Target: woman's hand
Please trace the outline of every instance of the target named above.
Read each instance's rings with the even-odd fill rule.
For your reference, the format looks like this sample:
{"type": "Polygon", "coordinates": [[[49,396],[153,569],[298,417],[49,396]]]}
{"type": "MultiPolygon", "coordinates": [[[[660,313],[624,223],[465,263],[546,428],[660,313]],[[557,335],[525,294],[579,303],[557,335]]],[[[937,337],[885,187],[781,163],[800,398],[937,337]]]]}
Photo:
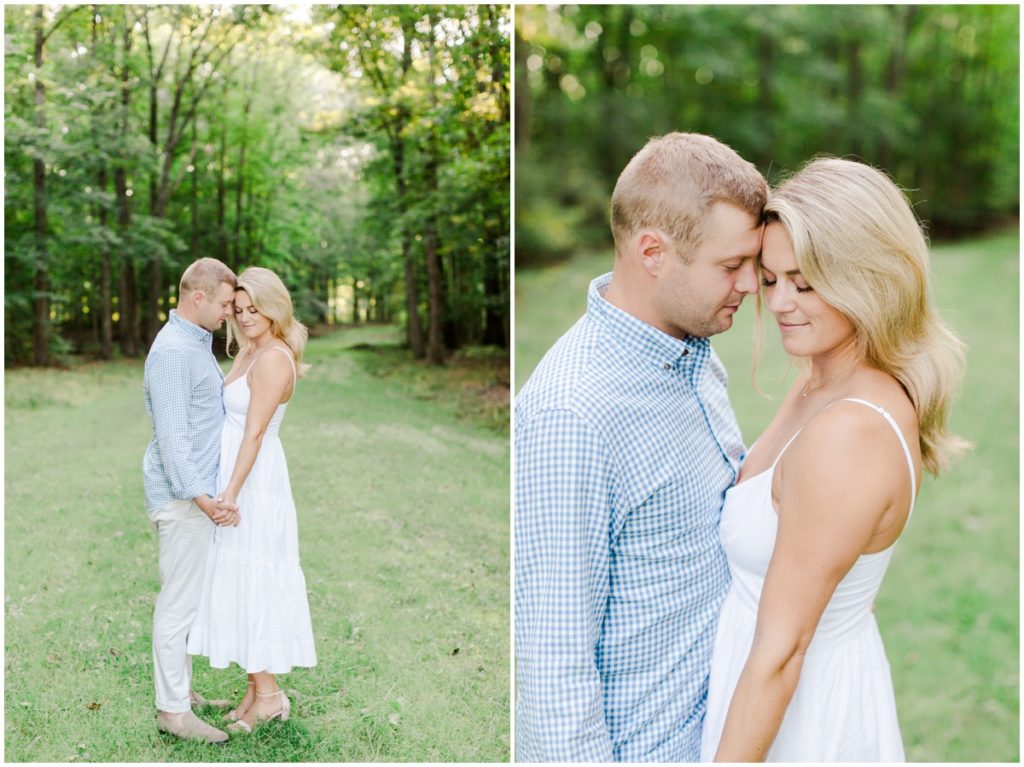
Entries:
{"type": "Polygon", "coordinates": [[[220,524],[223,526],[238,526],[240,519],[240,513],[237,505],[236,494],[230,488],[226,488],[217,495],[215,500],[218,505],[223,508],[229,508],[227,519],[220,524]]]}

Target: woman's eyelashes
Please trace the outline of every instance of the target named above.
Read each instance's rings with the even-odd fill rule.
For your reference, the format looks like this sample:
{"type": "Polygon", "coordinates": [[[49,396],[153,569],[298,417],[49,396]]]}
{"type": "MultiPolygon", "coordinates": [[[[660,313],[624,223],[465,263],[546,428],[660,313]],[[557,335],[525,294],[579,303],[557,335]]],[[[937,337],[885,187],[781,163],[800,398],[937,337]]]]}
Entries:
{"type": "MultiPolygon", "coordinates": [[[[761,285],[766,288],[772,287],[776,284],[776,280],[765,277],[762,277],[761,281],[761,285]]],[[[813,287],[809,286],[801,287],[795,284],[795,288],[798,293],[805,293],[813,291],[813,287]]]]}

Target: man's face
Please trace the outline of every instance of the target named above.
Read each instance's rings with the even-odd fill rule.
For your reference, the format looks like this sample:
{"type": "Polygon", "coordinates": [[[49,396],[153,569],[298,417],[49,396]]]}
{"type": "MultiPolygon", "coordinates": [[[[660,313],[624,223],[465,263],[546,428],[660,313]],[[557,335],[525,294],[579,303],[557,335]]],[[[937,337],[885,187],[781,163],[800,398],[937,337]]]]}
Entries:
{"type": "Polygon", "coordinates": [[[218,287],[216,293],[211,296],[204,296],[204,300],[200,302],[198,324],[211,332],[220,328],[226,319],[233,311],[233,302],[235,290],[230,284],[221,282],[218,287]]]}
{"type": "Polygon", "coordinates": [[[754,216],[729,203],[717,202],[711,208],[704,220],[704,237],[700,246],[690,253],[689,262],[670,244],[657,278],[654,300],[661,327],[674,336],[708,337],[729,329],[733,322],[733,316],[744,298],[758,290],[755,261],[761,246],[762,228],[754,216]]]}

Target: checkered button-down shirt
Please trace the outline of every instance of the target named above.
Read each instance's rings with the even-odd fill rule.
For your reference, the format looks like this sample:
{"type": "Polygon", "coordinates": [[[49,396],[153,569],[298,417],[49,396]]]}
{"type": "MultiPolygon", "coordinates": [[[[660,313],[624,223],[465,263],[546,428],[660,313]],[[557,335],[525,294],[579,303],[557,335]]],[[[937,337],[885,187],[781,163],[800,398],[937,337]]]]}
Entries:
{"type": "Polygon", "coordinates": [[[221,432],[225,415],[222,397],[224,376],[212,352],[212,333],[182,318],[172,309],[168,321],[158,334],[146,359],[144,378],[145,405],[153,427],[153,436],[146,450],[143,461],[144,484],[147,509],[152,511],[175,499],[186,500],[204,495],[215,496],[220,453],[221,432]]]}
{"type": "Polygon", "coordinates": [[[517,672],[516,759],[520,761],[697,761],[718,610],[729,584],[728,566],[717,536],[724,493],[734,482],[745,454],[740,432],[728,400],[726,373],[706,338],[675,339],[611,305],[601,295],[611,278],[610,273],[591,282],[587,313],[549,351],[516,398],[515,627],[517,672]]]}

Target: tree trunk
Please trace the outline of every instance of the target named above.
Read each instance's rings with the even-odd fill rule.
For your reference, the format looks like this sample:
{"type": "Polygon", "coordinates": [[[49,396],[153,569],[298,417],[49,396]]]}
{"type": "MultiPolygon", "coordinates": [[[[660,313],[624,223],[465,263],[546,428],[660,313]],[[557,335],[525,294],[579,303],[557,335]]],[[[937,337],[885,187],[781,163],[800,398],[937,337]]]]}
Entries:
{"type": "MultiPolygon", "coordinates": [[[[158,302],[162,285],[162,271],[160,257],[155,251],[147,264],[148,280],[148,295],[146,319],[146,347],[151,346],[159,329],[158,302]]],[[[149,95],[149,115],[148,136],[152,147],[156,150],[158,131],[158,78],[154,77],[150,82],[149,95]]],[[[158,217],[159,197],[157,176],[155,172],[150,175],[149,186],[150,214],[158,217]]]]}
{"type": "MultiPolygon", "coordinates": [[[[443,270],[438,253],[438,210],[440,203],[438,199],[438,142],[436,124],[430,127],[430,136],[427,149],[428,155],[426,166],[427,194],[430,207],[424,241],[424,249],[428,282],[428,334],[426,356],[428,362],[435,365],[443,364],[445,355],[443,332],[444,308],[443,270]]],[[[431,111],[436,114],[437,109],[436,56],[434,34],[434,18],[431,13],[428,17],[429,34],[428,43],[428,54],[430,81],[429,100],[431,111]]]]}
{"type": "MultiPolygon", "coordinates": [[[[198,192],[198,178],[201,165],[197,164],[194,169],[191,175],[191,197],[190,202],[191,212],[191,228],[190,253],[193,260],[199,259],[199,232],[200,226],[198,192]]],[[[192,123],[192,144],[194,149],[198,146],[197,127],[197,120],[192,123]]]]}
{"type": "Polygon", "coordinates": [[[516,25],[515,38],[515,67],[516,85],[514,97],[516,103],[515,138],[515,145],[517,154],[525,157],[529,148],[530,134],[529,127],[532,115],[532,101],[528,77],[527,61],[529,50],[528,44],[519,36],[518,25],[516,25]]]}
{"type": "MultiPolygon", "coordinates": [[[[401,245],[406,293],[407,323],[407,336],[414,358],[421,359],[425,356],[425,342],[419,313],[416,271],[412,253],[412,239],[407,223],[402,223],[401,245]]],[[[396,185],[398,209],[402,212],[408,209],[410,203],[405,176],[405,148],[404,139],[402,135],[408,116],[406,107],[400,107],[392,128],[391,139],[391,146],[396,185]]],[[[408,14],[404,14],[401,21],[403,34],[402,75],[401,82],[405,82],[406,77],[412,66],[412,44],[415,34],[415,22],[408,14]]]]}
{"type": "MultiPolygon", "coordinates": [[[[99,315],[99,334],[100,358],[110,359],[112,355],[113,340],[111,282],[111,258],[110,249],[106,235],[108,227],[108,212],[106,206],[102,203],[97,206],[96,213],[103,239],[101,246],[100,302],[99,315]]],[[[93,55],[97,55],[98,47],[98,38],[97,19],[99,7],[92,5],[91,36],[93,55]]],[[[97,176],[97,182],[100,195],[107,191],[108,181],[107,164],[101,159],[97,176]]],[[[95,325],[97,311],[94,305],[91,309],[95,325]]]]}
{"type": "MultiPolygon", "coordinates": [[[[891,47],[885,70],[884,89],[887,101],[891,104],[899,104],[907,66],[907,47],[919,10],[913,6],[886,6],[886,10],[890,12],[896,30],[894,43],[891,47]]],[[[881,136],[878,161],[881,167],[885,168],[895,173],[895,154],[891,135],[883,132],[881,136]]]]}
{"type": "Polygon", "coordinates": [[[755,162],[763,168],[769,168],[776,156],[775,147],[773,81],[775,58],[775,50],[773,38],[768,33],[761,33],[758,38],[757,56],[760,79],[758,86],[758,112],[761,129],[761,150],[755,162]]]}
{"type": "Polygon", "coordinates": [[[233,238],[233,251],[236,263],[241,263],[244,258],[241,237],[243,213],[243,194],[245,190],[244,179],[249,120],[252,102],[251,90],[247,90],[243,108],[243,129],[239,149],[237,171],[237,181],[235,193],[235,214],[233,238]]]}
{"type": "MultiPolygon", "coordinates": [[[[135,357],[139,352],[139,332],[137,313],[135,269],[131,253],[122,251],[120,259],[118,325],[121,348],[124,356],[135,357]]],[[[121,147],[126,146],[129,138],[129,119],[131,96],[131,81],[128,59],[132,44],[131,29],[126,15],[123,31],[122,59],[120,69],[121,108],[122,112],[120,129],[121,147]]],[[[114,181],[117,217],[116,222],[118,232],[123,236],[131,226],[132,211],[130,199],[127,194],[127,173],[125,159],[120,157],[114,169],[114,181]]]]}
{"type": "Polygon", "coordinates": [[[425,346],[418,308],[416,274],[411,252],[411,238],[407,231],[402,233],[402,248],[406,294],[407,322],[407,338],[414,357],[421,360],[425,355],[425,346]]]}
{"type": "Polygon", "coordinates": [[[864,148],[862,122],[861,117],[864,83],[863,67],[861,56],[861,42],[857,40],[848,40],[847,45],[847,115],[846,122],[848,129],[847,136],[849,151],[858,158],[863,158],[864,148]]]}
{"type": "Polygon", "coordinates": [[[236,270],[236,265],[230,257],[228,251],[228,241],[226,227],[226,181],[225,177],[226,169],[226,121],[222,120],[219,147],[219,163],[217,183],[217,219],[218,255],[221,261],[228,265],[232,270],[236,270]]]}
{"type": "MultiPolygon", "coordinates": [[[[34,290],[33,305],[33,363],[40,366],[49,364],[48,346],[49,342],[50,287],[48,273],[48,231],[45,162],[37,157],[33,162],[33,180],[36,258],[33,285],[34,290]]],[[[35,11],[35,51],[34,55],[35,75],[33,124],[41,135],[46,130],[45,109],[45,91],[42,74],[45,35],[44,5],[37,5],[35,11]]]]}

